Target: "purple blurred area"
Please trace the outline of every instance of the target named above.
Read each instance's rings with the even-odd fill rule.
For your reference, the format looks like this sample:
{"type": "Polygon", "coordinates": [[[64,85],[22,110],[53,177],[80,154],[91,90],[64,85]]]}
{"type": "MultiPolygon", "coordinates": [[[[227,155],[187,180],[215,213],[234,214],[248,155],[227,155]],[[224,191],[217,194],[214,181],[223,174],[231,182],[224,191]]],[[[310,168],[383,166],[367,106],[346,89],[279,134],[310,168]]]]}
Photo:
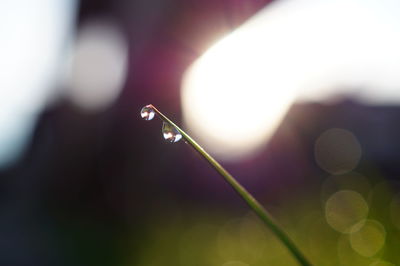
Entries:
{"type": "MultiPolygon", "coordinates": [[[[163,265],[143,263],[143,254],[154,252],[154,256],[165,256],[165,265],[184,265],[161,252],[148,250],[152,247],[149,237],[158,225],[162,227],[165,217],[184,217],[194,212],[217,213],[230,219],[248,213],[247,207],[228,185],[185,143],[170,144],[163,141],[159,121],[146,122],[141,119],[139,113],[142,106],[152,103],[179,125],[181,124],[180,89],[181,78],[186,68],[214,42],[237,27],[271,1],[265,0],[252,1],[238,0],[147,0],[125,1],[94,0],[81,2],[78,8],[77,29],[89,19],[101,16],[112,19],[122,30],[128,42],[128,72],[121,93],[112,105],[98,112],[85,112],[67,98],[62,98],[41,112],[28,147],[20,159],[13,164],[0,170],[1,205],[0,212],[0,265],[163,265]]],[[[400,118],[400,109],[396,106],[369,106],[344,98],[334,103],[298,103],[293,105],[272,139],[255,157],[237,162],[223,163],[266,207],[279,214],[282,205],[293,205],[306,199],[330,176],[316,164],[314,150],[315,142],[322,133],[331,128],[344,128],[356,135],[362,149],[362,158],[355,171],[364,175],[374,184],[379,180],[397,181],[400,170],[398,162],[400,126],[396,123],[400,118]]]]}

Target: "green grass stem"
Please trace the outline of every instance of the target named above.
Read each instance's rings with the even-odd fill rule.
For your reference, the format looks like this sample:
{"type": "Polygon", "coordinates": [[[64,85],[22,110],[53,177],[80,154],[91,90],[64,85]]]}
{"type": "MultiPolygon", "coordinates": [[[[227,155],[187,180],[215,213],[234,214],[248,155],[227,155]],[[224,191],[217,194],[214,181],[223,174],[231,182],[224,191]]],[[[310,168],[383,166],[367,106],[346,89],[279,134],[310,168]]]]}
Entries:
{"type": "Polygon", "coordinates": [[[286,232],[281,228],[268,212],[246,189],[224,168],[209,154],[194,140],[184,131],[180,128],[157,109],[152,105],[148,105],[154,109],[154,110],[163,121],[175,127],[186,141],[188,143],[217,171],[231,186],[242,198],[249,206],[261,219],[265,224],[287,248],[296,259],[300,265],[305,266],[311,266],[311,265],[303,254],[295,244],[290,238],[286,232]]]}

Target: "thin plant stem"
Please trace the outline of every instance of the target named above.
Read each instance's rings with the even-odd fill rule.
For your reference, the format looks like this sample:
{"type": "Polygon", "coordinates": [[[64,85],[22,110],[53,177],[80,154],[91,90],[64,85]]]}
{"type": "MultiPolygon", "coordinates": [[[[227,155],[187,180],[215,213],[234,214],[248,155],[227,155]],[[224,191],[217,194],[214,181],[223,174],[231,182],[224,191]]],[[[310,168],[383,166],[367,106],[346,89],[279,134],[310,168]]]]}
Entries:
{"type": "Polygon", "coordinates": [[[221,175],[242,198],[249,206],[261,219],[266,225],[286,247],[297,260],[300,265],[305,266],[311,266],[311,265],[306,258],[287,234],[277,223],[269,213],[247,190],[224,168],[209,154],[194,140],[184,131],[163,114],[156,108],[152,105],[149,105],[158,115],[160,119],[176,128],[185,140],[221,175]]]}

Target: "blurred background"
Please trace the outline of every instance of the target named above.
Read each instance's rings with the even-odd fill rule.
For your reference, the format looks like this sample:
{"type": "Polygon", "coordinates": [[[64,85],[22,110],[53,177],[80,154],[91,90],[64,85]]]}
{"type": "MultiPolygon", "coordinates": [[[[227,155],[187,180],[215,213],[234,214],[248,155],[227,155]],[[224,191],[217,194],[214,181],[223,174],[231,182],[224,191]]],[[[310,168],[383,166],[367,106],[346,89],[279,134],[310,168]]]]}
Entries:
{"type": "Polygon", "coordinates": [[[5,0],[0,3],[0,265],[246,266],[277,265],[297,265],[286,249],[260,222],[236,194],[194,150],[182,141],[172,144],[162,138],[160,120],[148,122],[140,118],[141,107],[151,103],[188,132],[226,167],[272,214],[314,265],[400,265],[400,166],[399,162],[400,106],[400,16],[400,2],[393,0],[115,0],[52,1],[48,0],[5,0]]]}

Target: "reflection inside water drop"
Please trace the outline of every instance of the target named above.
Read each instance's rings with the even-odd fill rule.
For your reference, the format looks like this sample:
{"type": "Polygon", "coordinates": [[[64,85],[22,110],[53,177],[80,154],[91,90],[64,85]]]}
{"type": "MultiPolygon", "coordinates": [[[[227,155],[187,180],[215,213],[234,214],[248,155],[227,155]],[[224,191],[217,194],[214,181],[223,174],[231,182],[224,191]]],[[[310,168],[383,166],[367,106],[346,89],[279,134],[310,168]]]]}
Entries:
{"type": "Polygon", "coordinates": [[[155,112],[152,106],[151,105],[148,105],[144,106],[141,110],[141,117],[146,120],[148,121],[153,119],[155,115],[155,112]]]}
{"type": "Polygon", "coordinates": [[[164,139],[172,143],[178,142],[182,137],[182,136],[177,129],[173,126],[164,122],[162,127],[162,131],[164,139]]]}

